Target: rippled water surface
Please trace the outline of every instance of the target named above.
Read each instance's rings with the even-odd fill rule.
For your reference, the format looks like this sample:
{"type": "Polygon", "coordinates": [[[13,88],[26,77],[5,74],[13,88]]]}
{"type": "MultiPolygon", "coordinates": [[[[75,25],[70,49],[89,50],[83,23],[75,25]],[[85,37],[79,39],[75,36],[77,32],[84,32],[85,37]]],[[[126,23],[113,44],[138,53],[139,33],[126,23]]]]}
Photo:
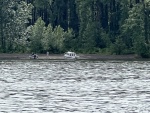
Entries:
{"type": "Polygon", "coordinates": [[[68,62],[60,61],[62,62],[54,61],[0,61],[0,113],[73,113],[71,112],[78,113],[150,113],[150,61],[80,61],[68,62]]]}

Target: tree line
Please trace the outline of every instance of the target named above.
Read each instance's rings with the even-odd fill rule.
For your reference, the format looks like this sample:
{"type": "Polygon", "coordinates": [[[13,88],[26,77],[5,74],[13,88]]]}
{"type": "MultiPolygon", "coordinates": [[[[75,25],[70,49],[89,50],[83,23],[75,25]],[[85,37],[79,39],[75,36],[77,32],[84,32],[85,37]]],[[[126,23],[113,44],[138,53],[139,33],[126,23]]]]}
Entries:
{"type": "Polygon", "coordinates": [[[47,50],[51,53],[62,53],[69,50],[75,51],[81,53],[89,53],[112,54],[137,54],[143,57],[150,57],[150,0],[1,0],[0,3],[0,53],[7,53],[22,52],[20,53],[30,52],[45,53],[47,50]]]}

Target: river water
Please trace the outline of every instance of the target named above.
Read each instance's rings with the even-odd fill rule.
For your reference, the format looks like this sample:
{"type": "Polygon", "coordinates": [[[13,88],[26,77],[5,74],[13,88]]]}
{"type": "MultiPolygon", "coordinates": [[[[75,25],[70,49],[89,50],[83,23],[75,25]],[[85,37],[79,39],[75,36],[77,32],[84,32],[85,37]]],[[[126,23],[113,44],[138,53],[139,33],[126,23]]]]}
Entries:
{"type": "Polygon", "coordinates": [[[150,61],[75,61],[71,62],[67,61],[44,61],[32,60],[34,61],[26,60],[20,61],[14,60],[6,61],[0,61],[0,113],[150,113],[150,61]]]}

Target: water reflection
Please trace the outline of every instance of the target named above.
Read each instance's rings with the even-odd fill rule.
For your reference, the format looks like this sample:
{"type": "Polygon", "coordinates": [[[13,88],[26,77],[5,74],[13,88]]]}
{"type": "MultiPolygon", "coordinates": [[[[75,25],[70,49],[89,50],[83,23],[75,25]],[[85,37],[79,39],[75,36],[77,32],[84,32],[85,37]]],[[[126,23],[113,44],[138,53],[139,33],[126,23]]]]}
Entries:
{"type": "Polygon", "coordinates": [[[65,62],[43,61],[1,61],[0,64],[0,112],[3,113],[57,113],[63,112],[64,113],[70,112],[83,113],[91,113],[95,112],[100,113],[150,113],[150,66],[150,62],[144,61],[85,61],[65,62]]]}

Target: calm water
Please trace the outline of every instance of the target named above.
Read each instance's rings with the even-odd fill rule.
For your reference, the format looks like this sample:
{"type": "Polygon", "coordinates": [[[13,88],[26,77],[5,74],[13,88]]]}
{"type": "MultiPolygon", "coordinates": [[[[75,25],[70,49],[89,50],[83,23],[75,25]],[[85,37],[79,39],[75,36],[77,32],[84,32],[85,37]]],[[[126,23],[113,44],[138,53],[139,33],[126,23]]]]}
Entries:
{"type": "Polygon", "coordinates": [[[40,61],[0,61],[0,113],[73,113],[136,113],[150,113],[150,61],[78,61],[72,62],[40,61]]]}

